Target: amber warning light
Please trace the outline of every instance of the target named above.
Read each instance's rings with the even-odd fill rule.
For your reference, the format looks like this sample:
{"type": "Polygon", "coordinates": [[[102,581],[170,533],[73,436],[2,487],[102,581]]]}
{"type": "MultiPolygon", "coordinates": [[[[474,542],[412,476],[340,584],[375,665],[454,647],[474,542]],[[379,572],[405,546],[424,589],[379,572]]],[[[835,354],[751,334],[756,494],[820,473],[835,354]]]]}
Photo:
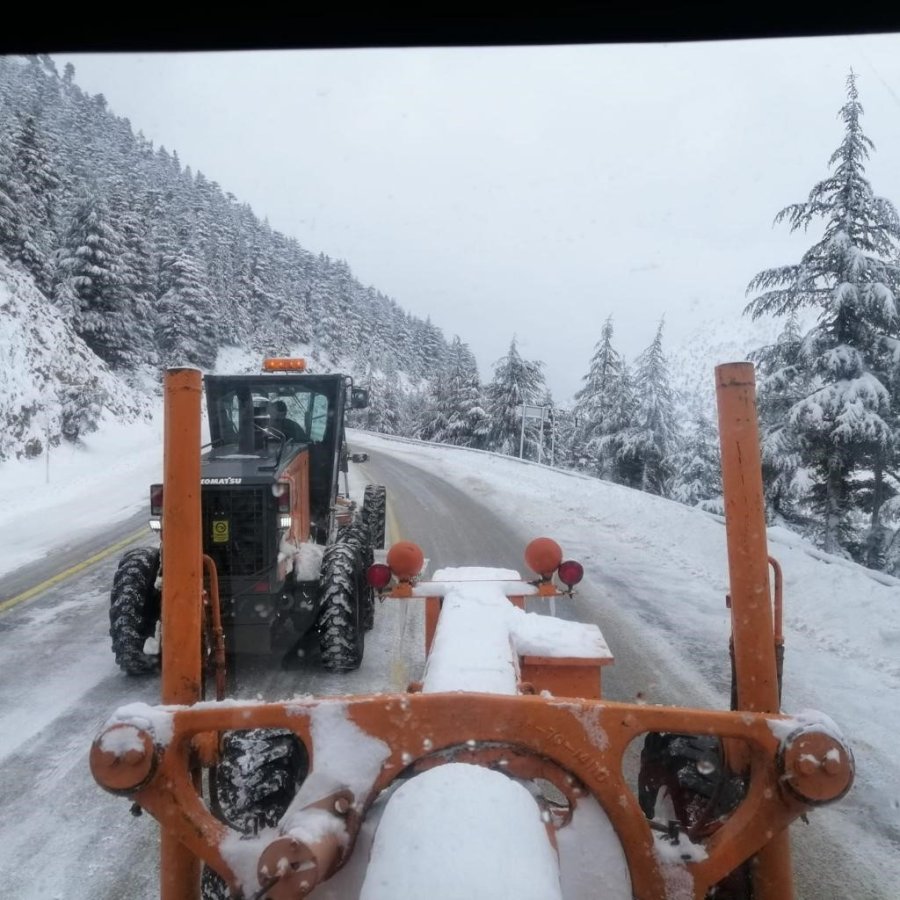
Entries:
{"type": "Polygon", "coordinates": [[[303,358],[266,358],[263,362],[263,370],[268,372],[277,371],[304,371],[306,368],[306,360],[303,358]]]}

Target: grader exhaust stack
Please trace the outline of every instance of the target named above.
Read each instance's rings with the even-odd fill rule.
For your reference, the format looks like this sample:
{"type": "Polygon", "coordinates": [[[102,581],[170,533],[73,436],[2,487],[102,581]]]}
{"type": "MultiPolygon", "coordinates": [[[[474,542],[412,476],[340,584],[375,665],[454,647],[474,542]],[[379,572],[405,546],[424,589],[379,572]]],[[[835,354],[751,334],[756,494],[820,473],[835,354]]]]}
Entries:
{"type": "MultiPolygon", "coordinates": [[[[167,571],[164,634],[163,707],[123,706],[106,724],[91,749],[91,769],[100,785],[137,803],[157,818],[163,830],[161,885],[162,900],[196,900],[199,896],[200,860],[244,900],[300,900],[325,879],[347,877],[354,852],[366,854],[363,824],[383,813],[362,887],[341,896],[380,898],[379,883],[400,900],[403,880],[387,877],[402,860],[407,838],[399,831],[403,797],[419,791],[416,807],[441,817],[445,804],[433,775],[480,767],[496,777],[528,786],[530,795],[517,794],[539,850],[522,863],[532,884],[544,878],[565,897],[566,846],[577,836],[582,861],[601,859],[612,868],[595,873],[596,896],[670,900],[675,895],[693,900],[784,900],[793,896],[787,826],[814,807],[841,798],[853,782],[853,761],[849,748],[826,718],[781,716],[751,365],[736,364],[717,368],[730,578],[737,710],[715,711],[613,702],[602,697],[600,668],[612,661],[598,628],[525,612],[524,606],[570,595],[579,570],[552,541],[534,542],[527,555],[538,579],[532,582],[506,569],[448,569],[420,581],[422,552],[415,544],[398,545],[370,574],[372,584],[401,603],[425,602],[429,654],[424,682],[398,694],[299,699],[268,703],[200,703],[202,560],[198,535],[199,375],[186,369],[168,373],[166,384],[166,518],[163,551],[167,571]],[[211,737],[247,730],[293,735],[308,751],[312,768],[273,828],[246,835],[214,816],[199,787],[211,737]],[[740,783],[739,796],[711,822],[665,821],[643,808],[625,775],[625,755],[636,740],[652,741],[669,735],[718,741],[731,783],[740,783]],[[572,823],[587,811],[605,823],[616,852],[602,854],[572,823]],[[752,892],[729,881],[736,872],[752,873],[752,892]],[[550,783],[557,799],[550,803],[536,786],[550,783]],[[493,665],[499,677],[488,683],[482,674],[493,665]],[[469,659],[475,643],[482,657],[469,659]],[[478,628],[479,642],[466,640],[478,628]]],[[[472,848],[454,870],[472,875],[462,896],[483,896],[476,856],[491,835],[450,846],[472,848]]],[[[472,829],[515,827],[500,815],[471,820],[472,829]]],[[[417,891],[440,872],[416,865],[417,891]]],[[[415,836],[442,832],[423,828],[415,836]]]]}

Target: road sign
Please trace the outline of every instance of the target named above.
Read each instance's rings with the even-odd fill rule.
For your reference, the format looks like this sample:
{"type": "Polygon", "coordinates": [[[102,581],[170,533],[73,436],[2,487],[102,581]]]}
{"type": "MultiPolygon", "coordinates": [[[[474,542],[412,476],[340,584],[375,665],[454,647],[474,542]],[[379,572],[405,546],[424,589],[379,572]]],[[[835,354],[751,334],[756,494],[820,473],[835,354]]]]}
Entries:
{"type": "Polygon", "coordinates": [[[517,407],[517,418],[522,419],[524,409],[524,419],[541,421],[547,418],[547,414],[549,407],[534,405],[524,405],[517,407]]]}

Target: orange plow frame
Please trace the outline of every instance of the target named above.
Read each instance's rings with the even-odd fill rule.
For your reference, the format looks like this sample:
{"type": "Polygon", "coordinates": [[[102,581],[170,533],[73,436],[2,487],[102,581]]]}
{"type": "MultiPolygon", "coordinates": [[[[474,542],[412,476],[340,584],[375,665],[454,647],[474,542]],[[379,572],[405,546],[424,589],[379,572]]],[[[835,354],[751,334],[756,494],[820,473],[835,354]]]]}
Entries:
{"type": "Polygon", "coordinates": [[[224,730],[291,729],[309,749],[312,771],[316,772],[316,750],[311,722],[318,708],[337,705],[361,732],[384,743],[384,758],[376,776],[353,796],[348,785],[307,805],[335,815],[340,838],[305,845],[288,831],[268,842],[258,837],[258,878],[269,900],[292,900],[306,895],[348,860],[362,817],[380,793],[398,777],[454,758],[454,750],[483,765],[502,765],[504,752],[517,764],[509,770],[527,772],[556,767],[574,779],[573,793],[593,795],[609,818],[622,845],[636,900],[666,900],[667,859],[623,774],[623,760],[630,743],[647,732],[717,735],[725,741],[730,762],[750,774],[745,798],[698,852],[687,842],[683,864],[693,878],[695,900],[753,855],[755,900],[786,900],[793,896],[787,826],[810,808],[841,798],[853,783],[853,758],[848,747],[825,727],[780,716],[775,655],[781,627],[773,621],[752,365],[734,364],[717,368],[737,704],[736,711],[710,711],[525,695],[505,696],[472,693],[383,695],[269,703],[199,703],[201,602],[203,587],[199,511],[199,372],[178,369],[167,374],[164,555],[167,567],[163,605],[163,703],[150,718],[119,716],[94,740],[90,759],[93,776],[107,791],[128,796],[157,818],[163,830],[161,886],[164,900],[196,900],[200,892],[196,860],[201,859],[238,887],[222,843],[241,837],[211,814],[198,793],[199,749],[224,730]],[[267,867],[273,860],[294,862],[293,868],[267,887],[267,867]]]}
{"type": "MultiPolygon", "coordinates": [[[[753,766],[749,792],[739,808],[705,846],[706,859],[685,864],[693,876],[697,898],[770,841],[772,837],[813,806],[840,798],[849,787],[853,774],[849,750],[833,737],[814,729],[803,729],[779,741],[771,726],[782,717],[524,696],[512,697],[457,693],[359,697],[271,704],[200,704],[188,709],[171,708],[172,735],[166,747],[156,745],[154,734],[140,730],[145,751],[133,755],[128,764],[101,751],[102,734],[92,749],[91,764],[96,780],[107,789],[128,795],[156,817],[168,833],[234,884],[234,876],[219,848],[226,835],[239,836],[213,817],[197,794],[190,773],[192,739],[202,733],[251,728],[291,729],[312,751],[312,766],[315,771],[315,748],[308,718],[318,705],[338,704],[361,731],[384,742],[390,753],[365,796],[353,797],[353,808],[362,816],[380,792],[410,767],[460,745],[500,745],[556,763],[600,802],[622,843],[630,871],[634,896],[640,900],[666,900],[665,882],[650,827],[622,773],[623,754],[632,740],[647,731],[709,733],[746,742],[753,766]],[[831,768],[805,766],[808,758],[836,760],[831,768]],[[423,735],[430,741],[428,751],[422,749],[423,735]]],[[[274,887],[266,894],[275,900],[305,895],[286,892],[274,887]]]]}

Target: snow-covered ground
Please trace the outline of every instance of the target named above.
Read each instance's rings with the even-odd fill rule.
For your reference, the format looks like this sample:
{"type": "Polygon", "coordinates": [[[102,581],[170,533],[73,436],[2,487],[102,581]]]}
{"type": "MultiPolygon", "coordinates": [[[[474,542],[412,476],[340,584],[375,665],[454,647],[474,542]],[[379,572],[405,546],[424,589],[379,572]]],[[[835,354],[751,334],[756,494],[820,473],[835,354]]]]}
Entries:
{"type": "Polygon", "coordinates": [[[77,539],[86,538],[142,510],[149,512],[149,485],[162,479],[162,417],[158,413],[151,419],[123,423],[108,419],[98,431],[86,436],[79,446],[64,442],[36,459],[9,460],[0,464],[0,558],[0,575],[47,555],[77,539]]]}
{"type": "MultiPolygon", "coordinates": [[[[352,433],[353,449],[371,449],[438,475],[516,525],[527,536],[546,534],[560,541],[566,553],[585,564],[587,581],[617,588],[590,601],[632,620],[649,655],[657,655],[697,684],[697,700],[712,706],[727,705],[727,684],[707,661],[712,656],[720,663],[727,640],[728,613],[724,605],[727,582],[724,524],[718,518],[665,500],[581,476],[484,453],[352,433]]],[[[780,560],[785,572],[785,626],[787,642],[784,707],[789,713],[815,707],[836,720],[854,745],[858,769],[857,784],[843,803],[815,814],[813,823],[852,848],[856,859],[874,873],[888,898],[900,880],[900,758],[896,750],[900,733],[900,581],[821,553],[788,531],[770,530],[770,552],[780,560]]],[[[145,507],[147,486],[161,475],[161,429],[159,421],[106,427],[77,448],[53,451],[48,484],[42,459],[0,465],[0,574],[46,553],[78,534],[102,527],[145,507]]],[[[651,684],[645,693],[649,702],[670,702],[662,687],[657,697],[651,684]]],[[[429,556],[428,534],[416,536],[429,556]]]]}

